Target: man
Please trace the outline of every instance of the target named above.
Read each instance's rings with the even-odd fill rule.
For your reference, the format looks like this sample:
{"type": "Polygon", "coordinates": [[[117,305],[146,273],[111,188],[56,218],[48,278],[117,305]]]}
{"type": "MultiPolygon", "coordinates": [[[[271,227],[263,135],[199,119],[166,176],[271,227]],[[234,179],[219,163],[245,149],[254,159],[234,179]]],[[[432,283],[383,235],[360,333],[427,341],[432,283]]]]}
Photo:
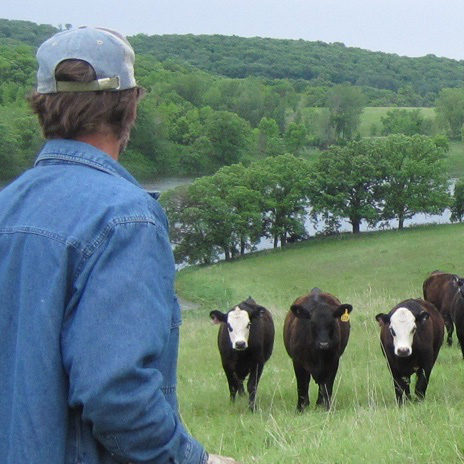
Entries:
{"type": "Polygon", "coordinates": [[[0,346],[0,460],[1,464],[110,463],[161,463],[197,464],[234,463],[233,459],[207,454],[201,445],[187,433],[178,416],[175,386],[180,312],[174,292],[174,267],[164,211],[116,160],[128,141],[141,91],[136,84],[133,71],[134,53],[128,42],[120,34],[104,29],[81,28],[59,33],[42,44],[37,53],[39,63],[37,92],[30,97],[30,104],[37,114],[47,141],[38,156],[35,166],[0,193],[0,346]]]}

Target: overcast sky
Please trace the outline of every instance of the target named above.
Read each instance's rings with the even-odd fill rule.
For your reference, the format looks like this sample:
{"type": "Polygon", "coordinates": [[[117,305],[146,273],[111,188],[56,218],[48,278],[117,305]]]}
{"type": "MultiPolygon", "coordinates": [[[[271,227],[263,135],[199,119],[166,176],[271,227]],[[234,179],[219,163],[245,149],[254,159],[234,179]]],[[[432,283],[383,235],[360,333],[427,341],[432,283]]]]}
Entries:
{"type": "Polygon", "coordinates": [[[420,56],[431,54],[464,60],[464,0],[131,0],[0,0],[0,18],[28,20],[38,23],[57,26],[61,24],[103,26],[115,29],[127,35],[139,33],[154,34],[220,34],[247,37],[264,37],[342,42],[349,46],[410,56],[420,56]]]}

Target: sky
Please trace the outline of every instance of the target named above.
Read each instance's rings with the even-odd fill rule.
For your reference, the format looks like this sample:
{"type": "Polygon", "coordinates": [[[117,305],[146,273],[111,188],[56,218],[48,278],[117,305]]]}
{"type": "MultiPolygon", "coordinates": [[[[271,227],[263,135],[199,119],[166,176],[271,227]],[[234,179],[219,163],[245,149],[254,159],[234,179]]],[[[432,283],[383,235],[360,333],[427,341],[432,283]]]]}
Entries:
{"type": "Polygon", "coordinates": [[[301,39],[310,41],[341,42],[348,46],[414,57],[432,54],[460,60],[464,58],[464,0],[130,0],[0,0],[0,18],[25,20],[56,26],[67,24],[109,27],[130,36],[138,33],[153,34],[212,34],[235,35],[243,37],[265,37],[285,39],[301,39]]]}

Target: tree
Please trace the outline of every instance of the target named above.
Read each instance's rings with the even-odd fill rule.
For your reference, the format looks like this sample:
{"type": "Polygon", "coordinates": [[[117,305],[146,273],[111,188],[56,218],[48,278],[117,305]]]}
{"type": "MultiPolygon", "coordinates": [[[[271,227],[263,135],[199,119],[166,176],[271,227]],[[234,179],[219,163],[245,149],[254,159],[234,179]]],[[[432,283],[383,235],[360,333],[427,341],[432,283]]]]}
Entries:
{"type": "Polygon", "coordinates": [[[411,110],[399,109],[394,109],[387,112],[386,116],[381,117],[382,127],[382,135],[398,134],[402,134],[410,136],[417,134],[426,135],[431,133],[431,121],[426,119],[421,115],[421,111],[418,109],[411,110]]]}
{"type": "Polygon", "coordinates": [[[453,222],[462,222],[464,215],[464,179],[461,178],[456,182],[454,190],[453,197],[451,205],[451,215],[450,220],[453,222]]]}
{"type": "Polygon", "coordinates": [[[436,101],[436,110],[439,121],[443,128],[445,128],[452,139],[459,139],[461,136],[461,130],[464,123],[464,88],[445,88],[440,93],[436,101]]]}
{"type": "Polygon", "coordinates": [[[271,118],[263,117],[260,122],[257,129],[254,131],[256,135],[256,151],[259,157],[261,158],[269,156],[276,156],[284,153],[284,143],[279,131],[279,128],[275,120],[271,118]]]}
{"type": "Polygon", "coordinates": [[[163,195],[161,200],[166,211],[171,224],[171,240],[176,244],[174,252],[178,262],[186,261],[192,264],[199,263],[210,263],[217,259],[222,253],[227,260],[243,254],[248,250],[252,250],[261,237],[263,228],[262,221],[262,198],[258,191],[254,190],[248,186],[247,169],[241,164],[221,168],[215,175],[199,178],[187,187],[176,189],[176,193],[170,193],[163,195]]]}
{"type": "Polygon", "coordinates": [[[293,122],[289,124],[285,134],[285,140],[287,148],[291,153],[296,154],[306,145],[307,141],[307,134],[305,126],[302,124],[293,122]]]}
{"type": "Polygon", "coordinates": [[[402,135],[392,135],[376,143],[382,144],[382,168],[384,172],[384,180],[379,190],[383,201],[382,219],[389,219],[396,218],[398,222],[398,228],[402,229],[404,225],[404,220],[411,218],[417,213],[437,214],[442,212],[449,204],[448,184],[446,172],[443,166],[444,151],[440,144],[435,143],[433,138],[417,135],[410,137],[402,135]]]}
{"type": "Polygon", "coordinates": [[[250,141],[251,131],[249,124],[243,119],[233,113],[225,111],[217,111],[207,120],[206,135],[212,144],[212,157],[216,167],[233,164],[239,162],[248,147],[250,141]]]}
{"type": "Polygon", "coordinates": [[[310,181],[310,191],[309,196],[314,215],[321,214],[335,222],[340,218],[347,218],[352,225],[353,233],[359,233],[361,221],[365,220],[374,225],[380,219],[378,205],[377,192],[382,180],[382,175],[379,165],[380,154],[378,145],[375,140],[363,139],[363,140],[350,143],[343,147],[333,147],[328,151],[322,154],[320,158],[314,163],[310,181]]]}
{"type": "Polygon", "coordinates": [[[360,121],[360,117],[365,105],[365,96],[359,88],[348,85],[337,85],[329,89],[327,99],[330,117],[330,124],[335,130],[336,135],[339,139],[349,141],[354,137],[355,133],[359,126],[360,121]]]}
{"type": "Polygon", "coordinates": [[[306,215],[308,180],[310,168],[308,162],[289,154],[279,156],[255,162],[251,165],[249,174],[253,181],[253,185],[261,194],[264,202],[263,211],[264,234],[274,239],[274,249],[278,246],[279,240],[282,247],[286,245],[289,239],[293,240],[305,237],[305,229],[304,224],[306,215]]]}

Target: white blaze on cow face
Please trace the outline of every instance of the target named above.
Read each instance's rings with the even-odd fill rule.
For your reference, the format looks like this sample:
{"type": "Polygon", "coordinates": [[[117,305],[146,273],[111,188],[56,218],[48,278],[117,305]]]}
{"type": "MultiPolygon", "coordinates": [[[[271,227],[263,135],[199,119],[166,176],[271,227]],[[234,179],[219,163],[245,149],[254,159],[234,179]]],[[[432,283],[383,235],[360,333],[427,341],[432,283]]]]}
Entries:
{"type": "Polygon", "coordinates": [[[409,309],[402,307],[397,309],[390,319],[390,332],[393,338],[395,356],[406,357],[412,355],[412,346],[414,335],[416,331],[416,321],[415,317],[409,309]]]}
{"type": "Polygon", "coordinates": [[[248,346],[248,341],[250,329],[250,324],[251,326],[249,315],[247,311],[241,310],[238,306],[233,310],[228,313],[227,320],[227,325],[230,339],[233,349],[238,350],[245,350],[248,346]]]}

